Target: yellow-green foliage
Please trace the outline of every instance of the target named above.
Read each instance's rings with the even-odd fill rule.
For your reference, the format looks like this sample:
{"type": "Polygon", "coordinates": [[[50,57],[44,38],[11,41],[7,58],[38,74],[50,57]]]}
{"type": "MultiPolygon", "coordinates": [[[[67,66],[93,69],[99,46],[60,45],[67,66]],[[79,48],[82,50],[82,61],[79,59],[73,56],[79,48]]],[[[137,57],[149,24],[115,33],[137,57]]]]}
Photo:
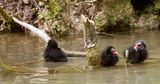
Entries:
{"type": "Polygon", "coordinates": [[[112,2],[108,2],[107,4],[107,2],[103,4],[104,6],[104,11],[107,17],[110,16],[108,17],[113,16],[120,18],[122,18],[127,15],[130,15],[132,11],[131,10],[131,5],[129,0],[117,1],[116,0],[112,2]]]}
{"type": "Polygon", "coordinates": [[[102,8],[103,12],[99,14],[96,18],[96,25],[99,29],[100,27],[101,29],[102,25],[108,25],[106,24],[112,25],[116,25],[116,22],[120,20],[124,20],[124,18],[128,17],[132,18],[133,17],[132,14],[132,7],[130,3],[130,0],[109,0],[111,1],[107,0],[105,0],[100,3],[104,6],[102,8]]]}
{"type": "Polygon", "coordinates": [[[159,13],[160,7],[160,1],[159,0],[155,2],[155,7],[154,7],[156,11],[158,11],[159,13]]]}
{"type": "Polygon", "coordinates": [[[9,67],[11,66],[8,66],[1,61],[3,60],[0,60],[0,71],[1,73],[6,72],[4,73],[8,72],[12,72],[11,68],[9,67]]]}
{"type": "Polygon", "coordinates": [[[49,1],[48,5],[49,9],[48,19],[52,19],[57,17],[56,16],[59,14],[60,10],[60,7],[57,2],[56,0],[49,0],[49,1]]]}
{"type": "Polygon", "coordinates": [[[160,1],[157,1],[155,5],[155,7],[156,9],[160,9],[160,1]]]}

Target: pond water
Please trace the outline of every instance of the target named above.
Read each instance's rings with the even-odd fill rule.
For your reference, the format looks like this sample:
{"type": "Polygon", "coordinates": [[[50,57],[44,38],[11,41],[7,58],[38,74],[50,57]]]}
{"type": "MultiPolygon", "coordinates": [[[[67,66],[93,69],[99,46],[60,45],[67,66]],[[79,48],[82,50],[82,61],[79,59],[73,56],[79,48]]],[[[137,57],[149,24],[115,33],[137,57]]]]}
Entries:
{"type": "MultiPolygon", "coordinates": [[[[75,64],[77,65],[81,65],[85,64],[85,58],[81,57],[78,58],[76,57],[69,58],[69,62],[67,63],[48,63],[44,62],[43,57],[43,53],[46,45],[44,41],[38,37],[16,33],[10,34],[0,34],[0,57],[3,61],[5,63],[11,65],[19,65],[31,68],[35,68],[39,73],[17,74],[0,74],[0,84],[157,84],[160,82],[159,77],[160,79],[160,62],[158,61],[153,62],[155,61],[154,60],[160,60],[160,32],[156,31],[148,31],[144,32],[139,32],[127,34],[119,34],[108,36],[98,36],[98,46],[99,50],[103,50],[106,46],[112,45],[116,47],[120,55],[120,57],[122,57],[122,53],[124,49],[131,45],[137,40],[141,39],[145,41],[147,45],[149,53],[149,59],[154,57],[153,61],[151,62],[146,62],[142,64],[135,65],[127,67],[125,67],[123,62],[121,62],[114,67],[103,68],[90,71],[86,72],[72,73],[68,73],[50,74],[46,72],[47,68],[57,66],[62,66],[75,64]]],[[[67,38],[61,39],[59,39],[60,46],[61,46],[67,50],[82,51],[84,51],[83,46],[83,39],[81,35],[74,35],[67,38]]]]}

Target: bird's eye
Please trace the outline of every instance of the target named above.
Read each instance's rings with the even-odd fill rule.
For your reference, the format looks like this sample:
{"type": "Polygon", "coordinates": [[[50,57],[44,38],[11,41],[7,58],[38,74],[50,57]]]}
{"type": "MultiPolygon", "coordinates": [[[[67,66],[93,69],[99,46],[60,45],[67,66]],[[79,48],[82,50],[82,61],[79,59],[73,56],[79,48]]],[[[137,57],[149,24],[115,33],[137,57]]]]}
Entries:
{"type": "Polygon", "coordinates": [[[141,46],[141,44],[139,44],[136,46],[141,46]]]}

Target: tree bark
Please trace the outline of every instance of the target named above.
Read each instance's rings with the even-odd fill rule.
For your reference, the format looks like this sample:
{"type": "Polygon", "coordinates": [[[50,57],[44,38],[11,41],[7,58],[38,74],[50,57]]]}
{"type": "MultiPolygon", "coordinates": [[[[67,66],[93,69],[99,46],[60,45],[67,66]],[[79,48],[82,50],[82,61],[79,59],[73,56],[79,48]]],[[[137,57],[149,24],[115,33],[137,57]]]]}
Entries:
{"type": "Polygon", "coordinates": [[[99,66],[100,64],[100,58],[96,43],[96,31],[94,27],[94,21],[90,20],[86,17],[83,15],[81,15],[81,19],[84,25],[83,32],[84,37],[85,49],[87,58],[87,62],[88,66],[99,66]]]}

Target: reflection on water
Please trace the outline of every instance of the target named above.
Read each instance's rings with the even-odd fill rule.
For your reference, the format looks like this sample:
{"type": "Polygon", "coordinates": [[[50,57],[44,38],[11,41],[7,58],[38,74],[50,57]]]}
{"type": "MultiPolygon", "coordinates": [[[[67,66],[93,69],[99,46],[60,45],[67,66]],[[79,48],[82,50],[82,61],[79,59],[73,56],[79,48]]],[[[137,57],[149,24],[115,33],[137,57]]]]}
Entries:
{"type": "MultiPolygon", "coordinates": [[[[85,63],[85,58],[69,58],[69,62],[67,63],[47,63],[42,60],[43,58],[43,54],[45,46],[45,43],[39,38],[21,34],[0,34],[0,58],[6,63],[12,65],[22,65],[28,67],[36,68],[37,72],[39,72],[40,73],[22,74],[0,74],[0,83],[3,84],[157,84],[160,82],[159,77],[160,79],[160,71],[159,73],[160,67],[159,68],[160,62],[147,62],[142,64],[125,67],[122,62],[118,62],[120,63],[115,67],[102,68],[97,70],[89,71],[91,72],[75,73],[71,73],[51,74],[47,73],[47,68],[50,67],[59,66],[63,66],[73,64],[78,64],[80,65],[85,63]],[[37,60],[41,60],[41,61],[34,63],[28,63],[26,62],[31,62],[37,60]]],[[[149,54],[150,58],[156,58],[156,60],[160,59],[159,54],[160,56],[160,45],[159,47],[160,39],[160,32],[145,32],[143,33],[136,33],[126,34],[111,36],[98,36],[98,44],[99,50],[101,50],[110,45],[112,45],[116,47],[120,54],[121,53],[122,53],[124,49],[131,45],[132,44],[137,40],[141,39],[145,40],[146,43],[149,51],[149,54]]],[[[60,46],[68,50],[75,50],[84,51],[83,46],[83,40],[82,36],[70,36],[70,37],[60,40],[60,46]]],[[[122,57],[122,54],[119,55],[122,57]]]]}

